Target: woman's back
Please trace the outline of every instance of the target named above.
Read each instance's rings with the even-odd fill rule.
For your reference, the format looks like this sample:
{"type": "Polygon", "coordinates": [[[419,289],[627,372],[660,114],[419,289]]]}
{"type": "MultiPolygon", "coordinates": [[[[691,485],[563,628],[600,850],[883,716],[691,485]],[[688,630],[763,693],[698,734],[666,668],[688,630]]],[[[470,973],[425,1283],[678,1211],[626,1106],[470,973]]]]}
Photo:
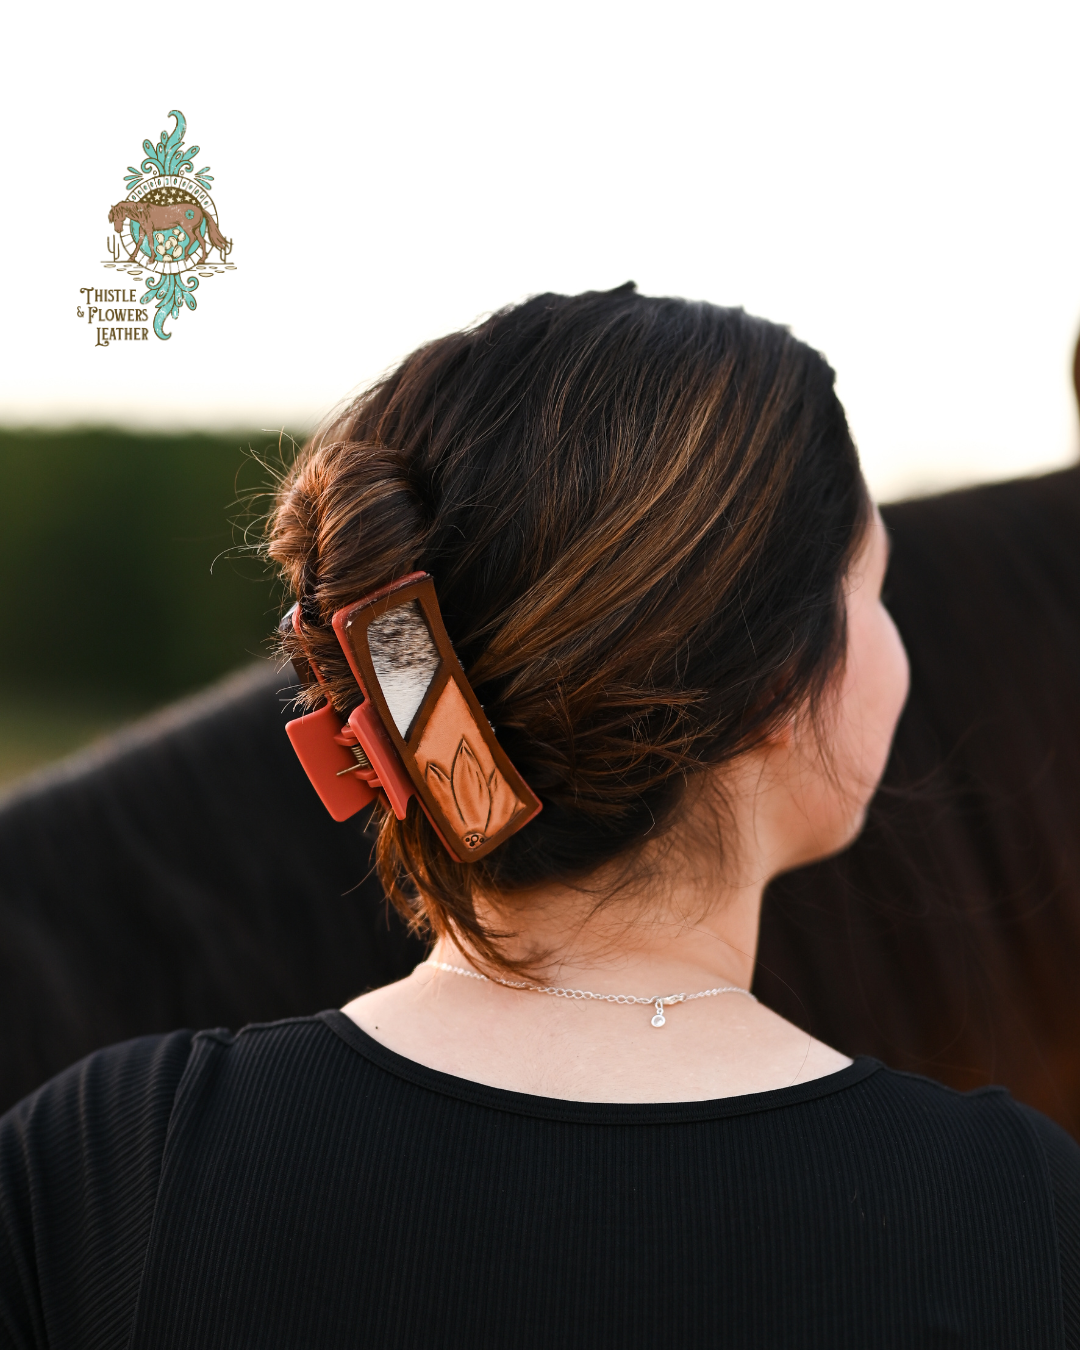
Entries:
{"type": "Polygon", "coordinates": [[[0,1124],[0,1327],[4,1345],[186,1350],[304,1347],[692,1347],[1047,1347],[1080,1346],[1080,1148],[1055,1126],[995,1088],[964,1095],[863,1059],[830,1076],[782,1090],[704,1102],[611,1105],[522,1096],[440,1074],[392,1053],[336,1012],[261,1027],[143,1039],[91,1056],[14,1110],[0,1124]]]}

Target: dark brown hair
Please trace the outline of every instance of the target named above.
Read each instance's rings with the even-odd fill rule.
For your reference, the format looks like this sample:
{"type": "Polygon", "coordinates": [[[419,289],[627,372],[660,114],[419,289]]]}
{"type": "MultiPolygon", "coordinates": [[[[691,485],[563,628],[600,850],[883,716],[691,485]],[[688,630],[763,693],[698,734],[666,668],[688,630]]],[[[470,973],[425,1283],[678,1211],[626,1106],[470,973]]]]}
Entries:
{"type": "Polygon", "coordinates": [[[361,699],[330,625],[336,609],[415,569],[432,573],[448,631],[471,682],[510,758],[544,803],[541,815],[482,862],[464,866],[451,859],[416,805],[404,823],[384,813],[378,830],[377,863],[387,892],[414,923],[437,934],[452,931],[487,959],[500,960],[498,948],[476,917],[473,901],[556,879],[573,879],[632,849],[671,820],[688,775],[746,750],[825,684],[844,653],[843,577],[867,521],[867,501],[856,454],[825,360],[783,328],[733,309],[637,294],[630,283],[614,292],[539,296],[419,349],[327,425],[303,450],[280,489],[267,547],[300,603],[308,646],[343,714],[361,699]]]}

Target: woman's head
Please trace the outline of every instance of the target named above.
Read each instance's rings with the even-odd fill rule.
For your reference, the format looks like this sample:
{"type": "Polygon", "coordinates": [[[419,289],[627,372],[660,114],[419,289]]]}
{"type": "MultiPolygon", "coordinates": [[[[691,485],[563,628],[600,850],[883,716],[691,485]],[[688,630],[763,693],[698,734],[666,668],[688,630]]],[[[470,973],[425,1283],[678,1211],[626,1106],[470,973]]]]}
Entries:
{"type": "Polygon", "coordinates": [[[392,896],[437,932],[452,931],[492,955],[474,908],[474,899],[576,878],[635,849],[675,820],[687,781],[763,744],[841,679],[847,627],[846,577],[865,544],[870,512],[856,454],[826,361],[782,328],[731,309],[637,295],[630,285],[613,292],[540,296],[421,348],[325,427],[303,451],[280,491],[268,547],[301,605],[306,642],[343,713],[361,699],[330,624],[334,611],[400,576],[421,569],[434,577],[442,613],[467,675],[511,760],[545,804],[540,816],[481,862],[454,863],[417,807],[403,823],[385,815],[379,827],[378,864],[392,896]]]}

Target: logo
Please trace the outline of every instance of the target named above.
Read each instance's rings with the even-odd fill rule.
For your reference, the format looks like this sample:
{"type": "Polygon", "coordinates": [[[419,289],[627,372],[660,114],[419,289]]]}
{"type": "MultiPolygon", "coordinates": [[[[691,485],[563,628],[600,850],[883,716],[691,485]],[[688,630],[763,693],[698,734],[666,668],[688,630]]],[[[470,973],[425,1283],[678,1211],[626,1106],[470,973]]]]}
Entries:
{"type": "MultiPolygon", "coordinates": [[[[153,331],[157,339],[168,340],[173,335],[165,330],[166,321],[178,319],[182,306],[194,312],[197,306],[195,295],[201,280],[236,268],[230,260],[233,244],[223,233],[209,185],[214,181],[208,167],[194,168],[201,146],[183,147],[187,124],[182,112],[173,109],[168,115],[176,124],[171,134],[163,130],[156,145],[144,139],[144,158],[139,169],[129,165],[125,181],[128,197],[109,206],[108,220],[114,229],[107,241],[109,256],[103,263],[142,282],[147,287],[137,304],[154,306],[153,331]]],[[[85,288],[81,288],[90,324],[137,323],[150,317],[147,309],[103,307],[101,301],[133,301],[138,288],[85,288]]],[[[147,328],[98,327],[98,345],[108,345],[110,341],[146,339],[147,328]]]]}

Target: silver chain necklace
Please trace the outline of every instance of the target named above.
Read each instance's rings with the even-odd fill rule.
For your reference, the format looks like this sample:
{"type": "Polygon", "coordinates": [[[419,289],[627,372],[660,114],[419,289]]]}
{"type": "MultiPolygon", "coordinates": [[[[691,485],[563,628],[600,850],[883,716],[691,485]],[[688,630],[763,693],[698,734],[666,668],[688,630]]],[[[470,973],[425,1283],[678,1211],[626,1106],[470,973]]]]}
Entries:
{"type": "Polygon", "coordinates": [[[726,993],[738,993],[757,1001],[755,996],[748,990],[738,986],[721,986],[691,994],[681,993],[665,996],[639,996],[604,994],[553,986],[539,986],[527,982],[506,980],[496,976],[490,976],[464,968],[429,959],[425,964],[446,972],[486,982],[493,982],[506,987],[574,1000],[589,1000],[628,1005],[652,1005],[656,1008],[650,1024],[656,1028],[664,1027],[666,1020],[663,1009],[667,1006],[726,993]]]}

